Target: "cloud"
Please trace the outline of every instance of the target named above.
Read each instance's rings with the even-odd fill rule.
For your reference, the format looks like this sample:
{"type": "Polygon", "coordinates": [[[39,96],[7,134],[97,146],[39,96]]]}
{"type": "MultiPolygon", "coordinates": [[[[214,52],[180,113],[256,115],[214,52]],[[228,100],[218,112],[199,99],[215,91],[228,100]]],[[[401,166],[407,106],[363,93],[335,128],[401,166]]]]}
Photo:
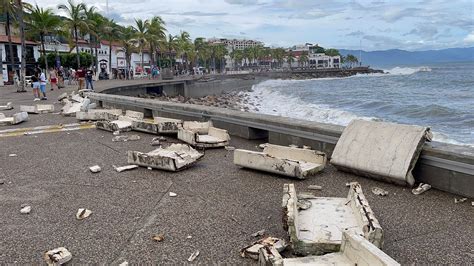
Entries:
{"type": "Polygon", "coordinates": [[[437,27],[430,25],[419,25],[418,27],[413,29],[409,32],[404,34],[404,36],[410,35],[414,35],[419,36],[424,39],[431,40],[438,34],[438,30],[437,27]]]}
{"type": "Polygon", "coordinates": [[[464,43],[469,44],[474,44],[474,31],[470,33],[463,39],[464,43]]]}
{"type": "Polygon", "coordinates": [[[358,31],[354,31],[347,34],[345,35],[347,36],[360,37],[365,35],[365,33],[359,30],[358,31]]]}
{"type": "Polygon", "coordinates": [[[228,14],[229,13],[223,12],[210,12],[192,11],[187,11],[189,12],[184,12],[180,13],[181,15],[190,16],[224,16],[228,14]]]}
{"type": "Polygon", "coordinates": [[[383,15],[383,19],[388,22],[394,22],[399,20],[403,18],[416,16],[423,11],[419,8],[415,8],[411,7],[412,8],[392,8],[386,11],[383,15]]]}
{"type": "Polygon", "coordinates": [[[223,0],[227,3],[234,5],[248,5],[255,4],[258,2],[255,0],[223,0]]]}

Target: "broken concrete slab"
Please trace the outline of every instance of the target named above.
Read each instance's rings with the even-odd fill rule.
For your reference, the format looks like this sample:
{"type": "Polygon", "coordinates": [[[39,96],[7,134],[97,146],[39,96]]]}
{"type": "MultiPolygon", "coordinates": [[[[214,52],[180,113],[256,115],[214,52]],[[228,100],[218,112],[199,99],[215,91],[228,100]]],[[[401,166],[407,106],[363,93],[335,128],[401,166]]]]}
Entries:
{"type": "Polygon", "coordinates": [[[12,102],[9,102],[5,105],[0,105],[0,110],[10,110],[14,108],[12,102]]]}
{"type": "Polygon", "coordinates": [[[325,153],[313,150],[268,144],[267,144],[262,152],[237,149],[234,152],[234,164],[244,167],[283,175],[303,179],[310,175],[314,175],[324,169],[326,164],[327,158],[325,153]]]}
{"type": "Polygon", "coordinates": [[[71,260],[72,258],[72,254],[64,247],[61,247],[48,251],[44,254],[44,259],[47,264],[56,266],[57,265],[61,265],[71,260]]]}
{"type": "Polygon", "coordinates": [[[0,119],[3,119],[7,117],[2,113],[0,113],[0,119]]]}
{"type": "Polygon", "coordinates": [[[196,161],[200,159],[203,155],[188,145],[182,144],[173,144],[165,148],[161,147],[148,153],[144,153],[136,151],[128,151],[128,163],[133,164],[139,165],[145,167],[150,167],[156,169],[171,171],[177,171],[182,170],[193,165],[196,161]]]}
{"type": "Polygon", "coordinates": [[[178,139],[179,139],[193,146],[203,148],[210,148],[223,147],[229,145],[230,137],[227,131],[225,130],[213,127],[211,121],[207,122],[193,122],[185,121],[183,124],[183,128],[178,129],[178,139]]]}
{"type": "Polygon", "coordinates": [[[60,94],[57,99],[58,99],[59,102],[63,102],[61,101],[68,98],[68,94],[66,92],[61,94],[60,94]]]}
{"type": "Polygon", "coordinates": [[[112,121],[97,121],[96,124],[96,128],[99,129],[111,132],[127,132],[132,130],[132,122],[119,120],[116,120],[112,121]]]}
{"type": "Polygon", "coordinates": [[[101,171],[101,167],[97,165],[96,165],[89,167],[89,170],[93,173],[97,173],[101,171]]]}
{"type": "Polygon", "coordinates": [[[284,260],[276,249],[269,249],[262,248],[259,250],[260,254],[259,259],[259,265],[267,265],[278,266],[282,265],[286,266],[307,265],[347,265],[370,266],[374,265],[379,266],[396,266],[401,265],[381,250],[375,246],[363,237],[352,232],[343,232],[343,236],[341,248],[340,252],[331,253],[320,256],[311,256],[295,258],[285,258],[284,260]]]}
{"type": "Polygon", "coordinates": [[[73,94],[72,96],[71,94],[71,100],[74,102],[81,103],[86,99],[78,94],[73,94]]]}
{"type": "Polygon", "coordinates": [[[64,116],[69,116],[74,115],[78,112],[87,110],[87,107],[90,103],[90,99],[86,98],[82,100],[84,101],[78,102],[72,102],[68,100],[63,100],[65,101],[65,105],[62,107],[61,112],[64,116]]]}
{"type": "Polygon", "coordinates": [[[76,119],[84,121],[88,121],[107,120],[111,121],[114,120],[118,120],[122,113],[122,109],[91,109],[86,112],[85,111],[81,111],[76,113],[76,119]]]}
{"type": "Polygon", "coordinates": [[[122,135],[124,136],[116,136],[113,138],[112,139],[113,142],[123,142],[132,141],[136,141],[141,139],[141,137],[137,135],[132,135],[126,136],[122,135]]]}
{"type": "Polygon", "coordinates": [[[267,237],[259,240],[250,245],[245,247],[241,249],[241,256],[243,257],[250,258],[256,260],[260,259],[259,258],[259,250],[263,248],[270,248],[274,247],[277,252],[282,252],[287,247],[287,243],[282,239],[277,238],[273,237],[267,237]]]}
{"type": "Polygon", "coordinates": [[[413,186],[415,182],[412,171],[419,156],[425,141],[430,141],[432,137],[430,129],[426,127],[380,122],[357,120],[353,120],[344,130],[336,145],[332,155],[331,162],[337,169],[365,176],[403,185],[413,186]]]}
{"type": "Polygon", "coordinates": [[[113,167],[116,171],[120,173],[121,172],[135,169],[139,167],[138,165],[129,165],[118,167],[114,165],[113,166],[113,167]]]}
{"type": "Polygon", "coordinates": [[[183,127],[183,121],[178,119],[174,119],[162,117],[154,117],[154,122],[158,127],[158,132],[161,134],[177,134],[179,129],[183,127]]]}
{"type": "Polygon", "coordinates": [[[82,220],[88,217],[92,214],[92,211],[88,209],[84,208],[80,208],[80,210],[79,208],[76,214],[76,219],[81,220],[82,220]]]}
{"type": "Polygon", "coordinates": [[[13,121],[10,123],[14,125],[17,124],[24,122],[28,120],[28,113],[26,112],[19,112],[21,113],[16,113],[12,115],[13,121]]]}
{"type": "Polygon", "coordinates": [[[306,210],[299,210],[299,206],[300,196],[296,195],[294,184],[284,184],[284,194],[282,203],[284,227],[288,232],[293,250],[295,254],[304,256],[311,255],[320,255],[326,253],[339,251],[342,241],[342,235],[343,231],[352,231],[363,236],[380,249],[383,245],[383,231],[368,203],[358,183],[351,183],[347,198],[319,197],[311,197],[304,200],[311,202],[311,207],[306,210]]]}
{"type": "Polygon", "coordinates": [[[126,110],[125,115],[125,116],[129,117],[133,119],[139,120],[143,120],[144,118],[144,114],[143,112],[139,112],[128,110],[126,110]]]}
{"type": "Polygon", "coordinates": [[[39,104],[32,106],[20,105],[20,110],[21,112],[25,112],[33,114],[51,113],[55,111],[54,105],[50,104],[39,104]]]}

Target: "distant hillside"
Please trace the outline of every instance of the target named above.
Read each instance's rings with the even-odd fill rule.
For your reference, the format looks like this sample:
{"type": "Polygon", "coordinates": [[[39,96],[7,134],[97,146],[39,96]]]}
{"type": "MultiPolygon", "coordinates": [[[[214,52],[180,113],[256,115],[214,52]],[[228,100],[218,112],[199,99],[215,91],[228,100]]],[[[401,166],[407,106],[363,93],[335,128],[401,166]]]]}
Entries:
{"type": "MultiPolygon", "coordinates": [[[[362,61],[363,65],[377,66],[394,65],[403,65],[435,63],[446,62],[451,62],[474,61],[474,47],[470,47],[466,48],[453,48],[438,50],[416,51],[408,51],[397,49],[378,51],[369,51],[371,52],[362,51],[362,61]]],[[[360,50],[354,50],[338,49],[342,55],[352,54],[359,58],[359,54],[360,50]]]]}

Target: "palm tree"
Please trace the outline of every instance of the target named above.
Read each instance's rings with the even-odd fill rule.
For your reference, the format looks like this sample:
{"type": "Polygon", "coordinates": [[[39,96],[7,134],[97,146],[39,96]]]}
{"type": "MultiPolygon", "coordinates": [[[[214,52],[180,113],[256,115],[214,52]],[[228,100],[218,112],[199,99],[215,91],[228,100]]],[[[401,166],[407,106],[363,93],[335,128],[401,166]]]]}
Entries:
{"type": "Polygon", "coordinates": [[[119,34],[120,38],[121,45],[124,49],[125,51],[126,63],[126,75],[128,80],[130,77],[129,70],[130,72],[131,60],[131,56],[132,54],[135,50],[138,44],[135,38],[136,33],[133,28],[134,27],[131,26],[127,27],[122,27],[119,34]]]}
{"type": "Polygon", "coordinates": [[[113,42],[116,38],[119,33],[119,27],[114,21],[114,20],[105,19],[104,24],[104,26],[102,30],[103,36],[107,39],[109,46],[109,54],[108,52],[109,58],[109,72],[111,75],[112,71],[112,50],[113,42]]]}
{"type": "Polygon", "coordinates": [[[133,26],[133,28],[135,32],[135,39],[138,44],[140,53],[141,55],[141,67],[142,69],[141,74],[143,77],[144,71],[144,58],[143,51],[147,43],[148,33],[148,25],[149,23],[146,19],[145,21],[141,19],[135,19],[135,26],[133,26]]]}
{"type": "Polygon", "coordinates": [[[22,57],[21,61],[20,82],[20,86],[17,92],[26,92],[25,87],[26,65],[26,54],[25,33],[25,24],[23,18],[24,11],[23,8],[23,2],[20,0],[16,0],[17,10],[16,8],[17,14],[17,20],[19,24],[20,31],[21,45],[21,53],[22,57]]]}
{"type": "Polygon", "coordinates": [[[170,34],[168,34],[168,36],[163,45],[168,53],[168,59],[169,57],[171,67],[173,66],[172,53],[178,49],[178,40],[177,36],[174,36],[170,34]]]}
{"type": "MultiPolygon", "coordinates": [[[[228,52],[224,44],[218,44],[213,46],[213,58],[219,60],[219,64],[220,70],[218,70],[222,73],[223,72],[224,62],[225,57],[228,53],[228,52]]],[[[215,61],[214,63],[214,69],[215,67],[215,61]]]]}
{"type": "Polygon", "coordinates": [[[27,26],[28,32],[34,35],[38,35],[41,43],[41,50],[44,61],[46,68],[46,73],[49,68],[46,53],[44,39],[45,36],[54,32],[58,31],[61,25],[61,19],[53,13],[52,8],[45,9],[41,8],[36,4],[35,7],[29,8],[30,13],[27,18],[27,26]]]}
{"type": "Polygon", "coordinates": [[[299,57],[298,61],[301,67],[302,65],[302,67],[306,66],[306,64],[308,60],[308,55],[306,51],[304,51],[299,57]]]}
{"type": "Polygon", "coordinates": [[[150,20],[148,24],[147,35],[147,41],[150,47],[151,55],[152,60],[154,64],[157,62],[156,57],[156,51],[158,47],[162,44],[166,37],[166,34],[165,23],[161,17],[157,16],[155,16],[150,20]]]}
{"type": "Polygon", "coordinates": [[[243,51],[239,49],[235,49],[237,50],[233,50],[230,55],[234,63],[234,68],[237,68],[241,63],[243,59],[243,51]]]}
{"type": "Polygon", "coordinates": [[[95,73],[98,73],[98,47],[100,43],[100,36],[103,31],[105,22],[105,18],[99,13],[97,11],[96,7],[92,6],[85,10],[85,14],[89,25],[89,32],[90,37],[89,42],[91,50],[91,55],[93,50],[95,55],[94,69],[95,73]]]}
{"type": "Polygon", "coordinates": [[[187,60],[188,54],[190,51],[191,41],[189,33],[185,31],[181,31],[178,37],[177,36],[178,50],[177,48],[178,55],[181,59],[181,62],[183,66],[183,69],[187,69],[187,60]],[[185,57],[186,59],[186,64],[185,61],[185,57]]]}
{"type": "Polygon", "coordinates": [[[78,37],[79,31],[87,32],[89,28],[86,19],[85,13],[86,9],[86,5],[82,3],[76,5],[73,0],[69,0],[67,5],[62,4],[58,5],[58,9],[66,11],[66,20],[65,24],[68,28],[72,30],[74,36],[75,42],[76,52],[77,68],[80,69],[80,58],[78,41],[78,37]]]}
{"type": "Polygon", "coordinates": [[[292,67],[292,63],[295,62],[295,57],[294,55],[290,50],[287,55],[287,60],[286,58],[288,65],[289,63],[290,70],[292,67]]]}
{"type": "Polygon", "coordinates": [[[12,18],[15,18],[16,11],[15,8],[15,2],[12,0],[0,0],[0,7],[3,13],[5,13],[6,19],[6,33],[8,40],[9,51],[11,64],[12,64],[12,69],[13,73],[16,73],[16,66],[14,62],[13,46],[12,41],[11,30],[12,18]]]}

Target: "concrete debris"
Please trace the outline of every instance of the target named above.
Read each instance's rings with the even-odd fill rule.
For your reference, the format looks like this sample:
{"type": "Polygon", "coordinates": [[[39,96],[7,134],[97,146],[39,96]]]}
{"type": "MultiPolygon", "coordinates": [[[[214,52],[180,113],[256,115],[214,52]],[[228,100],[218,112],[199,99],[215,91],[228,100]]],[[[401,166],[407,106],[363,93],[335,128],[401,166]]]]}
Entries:
{"type": "Polygon", "coordinates": [[[269,143],[266,143],[262,144],[258,145],[258,146],[260,149],[264,149],[268,144],[269,143]]]}
{"type": "Polygon", "coordinates": [[[325,153],[313,150],[303,149],[269,144],[268,143],[262,152],[258,152],[238,149],[234,151],[234,164],[244,167],[283,175],[303,179],[310,175],[313,175],[323,170],[326,164],[327,158],[325,153]]]}
{"type": "Polygon", "coordinates": [[[153,146],[157,146],[161,145],[160,140],[157,136],[156,138],[153,138],[151,142],[152,147],[153,146]]]}
{"type": "Polygon", "coordinates": [[[390,193],[389,192],[381,188],[377,187],[373,187],[372,189],[372,193],[376,195],[382,196],[386,196],[390,193]]]}
{"type": "Polygon", "coordinates": [[[462,203],[466,202],[467,200],[467,198],[459,198],[461,199],[454,198],[454,200],[455,204],[462,203]]]}
{"type": "Polygon", "coordinates": [[[2,113],[0,113],[0,119],[3,119],[7,117],[2,113]]]}
{"type": "Polygon", "coordinates": [[[372,265],[395,266],[401,265],[363,237],[350,231],[344,231],[342,234],[342,244],[339,252],[331,253],[320,256],[310,256],[294,258],[283,258],[276,249],[268,248],[261,248],[259,251],[259,265],[285,266],[296,265],[358,265],[365,266],[372,265]]]}
{"type": "Polygon", "coordinates": [[[17,157],[17,154],[9,154],[9,157],[17,157]]]}
{"type": "Polygon", "coordinates": [[[86,112],[82,111],[76,113],[76,119],[84,121],[89,121],[106,120],[110,121],[117,120],[122,113],[122,109],[91,109],[86,112]]]}
{"type": "Polygon", "coordinates": [[[429,128],[418,126],[405,125],[383,122],[379,122],[359,120],[353,120],[344,130],[336,145],[332,155],[331,162],[335,167],[342,171],[352,172],[358,175],[362,175],[404,185],[413,186],[415,180],[412,174],[412,171],[421,152],[422,147],[426,141],[431,141],[432,135],[429,128]]]}
{"type": "Polygon", "coordinates": [[[234,151],[236,148],[232,146],[225,146],[224,148],[228,151],[234,151]]]}
{"type": "Polygon", "coordinates": [[[157,234],[159,235],[154,235],[152,238],[153,240],[157,242],[161,242],[165,239],[163,234],[157,234]]]}
{"type": "Polygon", "coordinates": [[[97,165],[96,165],[89,167],[89,168],[92,173],[97,173],[101,171],[101,167],[97,165]]]}
{"type": "Polygon", "coordinates": [[[87,93],[92,92],[94,91],[90,89],[82,89],[78,91],[78,93],[81,97],[85,97],[87,93]]]}
{"type": "Polygon", "coordinates": [[[127,266],[130,264],[126,261],[125,261],[121,263],[120,262],[119,266],[127,266]]]}
{"type": "Polygon", "coordinates": [[[6,182],[5,181],[4,179],[0,179],[0,185],[2,185],[6,182]]]}
{"type": "Polygon", "coordinates": [[[84,111],[88,110],[88,107],[91,102],[89,98],[83,98],[77,95],[75,95],[76,100],[83,99],[80,101],[70,101],[66,99],[63,100],[64,105],[61,110],[61,113],[65,116],[71,116],[74,115],[75,117],[77,112],[84,111]]]}
{"type": "Polygon", "coordinates": [[[352,183],[347,198],[316,197],[311,199],[305,199],[311,202],[311,207],[303,211],[300,211],[300,199],[296,194],[295,188],[293,184],[285,184],[282,203],[283,213],[284,229],[288,232],[293,251],[297,255],[307,256],[308,255],[319,255],[331,252],[336,252],[340,249],[342,242],[342,232],[348,230],[363,236],[377,247],[381,248],[383,244],[383,232],[358,183],[352,183]]]}
{"type": "Polygon", "coordinates": [[[145,167],[152,167],[152,168],[170,171],[178,171],[189,167],[199,160],[204,155],[200,153],[188,145],[184,144],[173,144],[165,148],[161,147],[150,152],[146,153],[135,151],[128,151],[128,163],[139,165],[145,167]]]}
{"type": "Polygon", "coordinates": [[[26,112],[19,112],[21,113],[16,113],[9,117],[0,118],[0,125],[14,125],[28,120],[28,113],[26,112]]]}
{"type": "Polygon", "coordinates": [[[70,97],[73,102],[81,103],[86,99],[84,98],[78,94],[75,94],[70,97]]]}
{"type": "Polygon", "coordinates": [[[115,131],[114,130],[113,135],[116,136],[120,135],[120,131],[115,131]]]}
{"type": "Polygon", "coordinates": [[[418,195],[423,193],[429,190],[430,188],[431,190],[431,185],[424,183],[420,183],[417,188],[412,189],[412,193],[415,195],[418,195]]]}
{"type": "Polygon", "coordinates": [[[263,230],[260,230],[252,234],[251,236],[255,237],[262,236],[265,234],[266,230],[265,229],[261,229],[263,230]]]}
{"type": "Polygon", "coordinates": [[[310,185],[309,184],[308,189],[313,190],[322,190],[322,186],[316,185],[310,185]]]}
{"type": "Polygon", "coordinates": [[[63,93],[59,95],[57,99],[58,99],[59,103],[60,102],[63,100],[68,98],[68,94],[67,93],[63,93]]]}
{"type": "Polygon", "coordinates": [[[292,148],[299,148],[298,145],[292,144],[290,144],[289,147],[292,148]]]}
{"type": "Polygon", "coordinates": [[[309,146],[305,145],[304,144],[302,148],[305,149],[313,149],[309,146]]]}
{"type": "Polygon", "coordinates": [[[143,120],[144,118],[144,113],[140,112],[133,111],[129,110],[126,110],[125,115],[125,116],[129,117],[133,119],[139,120],[143,120]]]}
{"type": "Polygon", "coordinates": [[[299,199],[297,203],[297,208],[300,210],[306,210],[312,207],[312,202],[306,199],[299,199]]]}
{"type": "Polygon", "coordinates": [[[31,211],[32,207],[28,205],[25,205],[27,206],[23,206],[20,210],[20,213],[23,214],[29,214],[31,211]]]}
{"type": "Polygon", "coordinates": [[[141,139],[141,137],[137,135],[132,135],[128,136],[116,136],[111,140],[114,142],[123,142],[132,141],[136,141],[141,139]]]}
{"type": "Polygon", "coordinates": [[[190,239],[192,239],[192,237],[193,236],[189,235],[185,238],[190,239]]]}
{"type": "Polygon", "coordinates": [[[161,117],[154,117],[154,123],[157,125],[158,129],[158,133],[163,134],[177,134],[179,129],[183,127],[183,121],[178,119],[174,119],[161,117]]]}
{"type": "Polygon", "coordinates": [[[78,209],[78,210],[76,214],[76,218],[79,220],[82,220],[88,217],[92,214],[92,211],[88,209],[82,208],[78,209]]]}
{"type": "Polygon", "coordinates": [[[179,139],[193,146],[203,148],[209,148],[222,147],[227,146],[230,140],[230,137],[226,130],[221,129],[213,127],[211,121],[205,122],[193,122],[187,121],[183,123],[183,128],[178,129],[178,139],[179,139]]]}
{"type": "Polygon", "coordinates": [[[188,259],[188,262],[192,262],[198,257],[200,253],[199,250],[196,250],[196,251],[192,253],[188,259]]]}
{"type": "Polygon", "coordinates": [[[132,122],[119,120],[114,120],[116,121],[97,121],[96,124],[96,128],[99,129],[111,132],[117,132],[115,131],[122,132],[127,132],[132,130],[132,122]]]}
{"type": "Polygon", "coordinates": [[[32,106],[20,105],[20,110],[21,112],[25,112],[33,114],[34,114],[53,113],[55,109],[53,104],[39,104],[32,106]]]}
{"type": "Polygon", "coordinates": [[[121,172],[129,170],[132,170],[138,168],[138,165],[129,165],[118,167],[114,165],[113,166],[113,167],[116,171],[120,173],[121,172]]]}
{"type": "Polygon", "coordinates": [[[44,254],[44,259],[47,264],[55,266],[64,264],[72,259],[72,254],[64,247],[61,247],[48,251],[44,254]]]}
{"type": "Polygon", "coordinates": [[[10,110],[14,108],[12,102],[9,102],[5,105],[0,105],[0,110],[10,110]]]}
{"type": "Polygon", "coordinates": [[[169,196],[172,197],[176,197],[177,195],[177,193],[171,192],[169,192],[169,196]]]}
{"type": "Polygon", "coordinates": [[[241,249],[241,256],[245,258],[250,258],[256,260],[260,259],[259,258],[259,250],[262,248],[270,248],[272,247],[279,252],[281,252],[286,249],[287,245],[285,241],[282,239],[277,238],[273,237],[267,237],[262,239],[261,239],[248,246],[241,249]]]}

